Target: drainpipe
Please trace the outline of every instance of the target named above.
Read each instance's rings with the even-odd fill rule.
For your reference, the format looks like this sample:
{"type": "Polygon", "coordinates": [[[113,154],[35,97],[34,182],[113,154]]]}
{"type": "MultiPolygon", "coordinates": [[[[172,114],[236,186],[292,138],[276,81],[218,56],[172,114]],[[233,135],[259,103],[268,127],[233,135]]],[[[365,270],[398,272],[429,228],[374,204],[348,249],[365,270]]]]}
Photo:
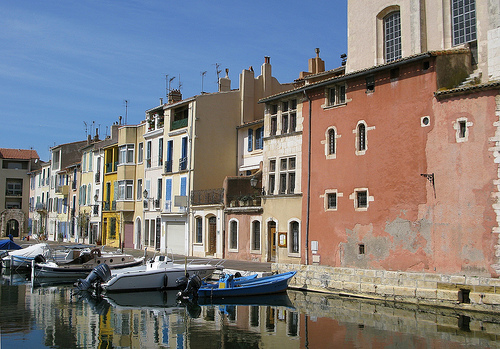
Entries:
{"type": "Polygon", "coordinates": [[[195,120],[195,116],[194,118],[195,112],[195,101],[189,108],[191,112],[191,124],[189,128],[188,139],[188,155],[187,164],[188,168],[187,189],[187,210],[186,214],[187,228],[187,251],[188,255],[193,255],[191,240],[191,230],[190,232],[192,214],[191,213],[190,201],[191,197],[191,178],[193,169],[192,168],[192,164],[193,148],[192,143],[193,131],[193,127],[195,120]]]}
{"type": "Polygon", "coordinates": [[[304,89],[304,94],[308,101],[309,108],[308,133],[308,160],[307,183],[307,198],[306,221],[306,226],[305,249],[305,264],[308,265],[309,263],[309,241],[310,219],[310,198],[311,176],[311,125],[312,121],[311,112],[312,111],[311,100],[307,93],[304,89]]]}

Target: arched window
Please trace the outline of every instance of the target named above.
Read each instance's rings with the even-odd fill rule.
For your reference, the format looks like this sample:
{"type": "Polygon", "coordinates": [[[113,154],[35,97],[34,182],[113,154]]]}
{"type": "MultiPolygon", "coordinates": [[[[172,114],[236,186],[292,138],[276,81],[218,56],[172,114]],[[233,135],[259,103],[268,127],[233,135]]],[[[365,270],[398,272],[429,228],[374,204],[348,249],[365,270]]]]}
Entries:
{"type": "Polygon", "coordinates": [[[336,147],[335,140],[335,131],[334,129],[330,129],[328,132],[328,155],[332,155],[335,154],[335,145],[336,147]]]}
{"type": "Polygon", "coordinates": [[[300,243],[299,234],[299,223],[296,221],[291,221],[289,224],[289,234],[290,240],[289,238],[290,248],[290,253],[299,253],[299,241],[300,243]]]}
{"type": "Polygon", "coordinates": [[[235,220],[231,220],[230,223],[229,242],[229,249],[236,250],[237,250],[238,246],[238,222],[235,220]]]}
{"type": "Polygon", "coordinates": [[[357,149],[359,151],[365,151],[366,149],[366,128],[365,124],[361,123],[358,125],[357,136],[358,140],[357,149]]]}
{"type": "Polygon", "coordinates": [[[252,222],[252,250],[260,250],[261,240],[260,235],[261,237],[261,230],[260,221],[256,220],[252,222]]]}
{"type": "Polygon", "coordinates": [[[385,62],[391,62],[398,59],[402,58],[401,37],[401,31],[400,12],[396,11],[390,13],[384,17],[383,21],[384,23],[384,40],[385,62]]]}

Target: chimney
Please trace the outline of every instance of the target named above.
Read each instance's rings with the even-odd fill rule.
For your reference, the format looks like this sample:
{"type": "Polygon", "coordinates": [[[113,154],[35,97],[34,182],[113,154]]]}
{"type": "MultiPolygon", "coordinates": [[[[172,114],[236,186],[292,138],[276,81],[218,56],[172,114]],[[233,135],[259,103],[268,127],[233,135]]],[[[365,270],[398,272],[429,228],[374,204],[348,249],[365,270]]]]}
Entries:
{"type": "Polygon", "coordinates": [[[117,124],[121,125],[122,123],[122,116],[119,116],[119,123],[117,124]]]}
{"type": "Polygon", "coordinates": [[[163,105],[163,98],[160,98],[160,105],[163,105]]]}
{"type": "Polygon", "coordinates": [[[220,78],[219,81],[219,92],[231,91],[231,81],[228,76],[229,70],[227,67],[225,71],[226,72],[226,76],[224,78],[220,78]]]}
{"type": "Polygon", "coordinates": [[[181,101],[182,99],[182,95],[179,89],[173,89],[169,92],[168,97],[168,102],[169,104],[181,101]]]}
{"type": "Polygon", "coordinates": [[[320,58],[319,57],[320,50],[321,49],[317,48],[315,49],[316,57],[314,58],[309,59],[309,72],[313,74],[317,74],[325,71],[325,65],[324,61],[320,58]]]}
{"type": "Polygon", "coordinates": [[[95,142],[99,141],[99,137],[98,130],[96,127],[96,133],[94,138],[94,142],[95,142]]]}

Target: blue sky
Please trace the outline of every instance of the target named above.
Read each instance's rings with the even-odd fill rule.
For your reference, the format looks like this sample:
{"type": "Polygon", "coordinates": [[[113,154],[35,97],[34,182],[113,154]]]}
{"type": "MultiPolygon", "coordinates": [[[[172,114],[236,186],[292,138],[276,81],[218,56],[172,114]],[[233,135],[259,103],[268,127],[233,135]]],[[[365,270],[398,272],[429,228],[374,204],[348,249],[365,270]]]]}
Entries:
{"type": "Polygon", "coordinates": [[[233,89],[237,88],[239,75],[243,69],[253,66],[258,76],[265,56],[270,56],[274,76],[282,83],[291,82],[308,69],[307,60],[315,56],[314,49],[319,46],[327,70],[340,66],[340,54],[347,52],[347,0],[315,1],[254,1],[86,0],[75,1],[33,0],[22,1],[2,0],[0,4],[0,116],[2,123],[0,134],[0,148],[36,149],[42,160],[48,160],[50,146],[84,139],[92,124],[100,129],[101,139],[106,133],[106,129],[121,116],[125,117],[127,100],[127,124],[136,124],[143,120],[146,110],[159,105],[159,98],[166,96],[166,76],[175,77],[170,86],[177,88],[180,76],[182,94],[185,98],[201,93],[202,72],[207,71],[202,85],[205,92],[215,92],[217,88],[216,63],[220,64],[221,76],[228,67],[233,89]]]}

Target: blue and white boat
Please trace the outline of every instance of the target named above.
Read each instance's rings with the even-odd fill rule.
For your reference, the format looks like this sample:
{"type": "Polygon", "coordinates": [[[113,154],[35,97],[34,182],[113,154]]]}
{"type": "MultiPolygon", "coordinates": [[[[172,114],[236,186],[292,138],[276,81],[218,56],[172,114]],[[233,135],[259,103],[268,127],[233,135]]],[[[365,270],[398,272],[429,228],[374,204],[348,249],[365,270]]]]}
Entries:
{"type": "Polygon", "coordinates": [[[222,297],[245,296],[252,296],[285,292],[288,287],[289,280],[297,273],[294,271],[289,272],[256,278],[250,279],[244,279],[236,278],[232,275],[227,275],[220,279],[219,282],[212,284],[205,283],[199,288],[197,293],[199,297],[222,297]]]}

